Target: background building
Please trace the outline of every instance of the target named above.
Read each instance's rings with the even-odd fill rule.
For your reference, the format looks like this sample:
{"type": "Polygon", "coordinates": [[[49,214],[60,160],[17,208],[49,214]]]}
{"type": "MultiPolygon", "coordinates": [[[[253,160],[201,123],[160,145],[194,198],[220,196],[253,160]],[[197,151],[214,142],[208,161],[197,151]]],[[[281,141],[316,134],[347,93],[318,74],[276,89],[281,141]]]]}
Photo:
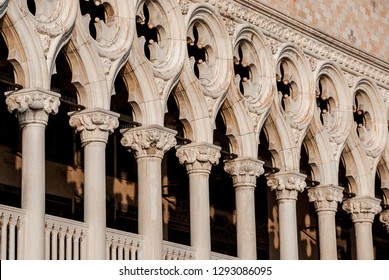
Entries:
{"type": "Polygon", "coordinates": [[[0,165],[1,259],[356,259],[389,259],[389,148],[388,144],[389,90],[389,1],[337,1],[149,0],[145,1],[105,0],[0,0],[0,165]]]}

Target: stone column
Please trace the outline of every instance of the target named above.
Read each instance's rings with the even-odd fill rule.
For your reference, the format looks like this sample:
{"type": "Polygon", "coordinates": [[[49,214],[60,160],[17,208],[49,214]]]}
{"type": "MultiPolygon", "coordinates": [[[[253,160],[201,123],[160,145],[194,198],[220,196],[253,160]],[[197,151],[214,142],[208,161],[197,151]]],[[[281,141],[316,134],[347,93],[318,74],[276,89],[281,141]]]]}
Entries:
{"type": "Polygon", "coordinates": [[[143,255],[144,259],[163,259],[163,231],[162,208],[162,188],[161,165],[165,152],[176,145],[176,141],[175,137],[176,131],[157,125],[149,125],[130,129],[122,130],[123,137],[121,142],[130,152],[134,152],[138,167],[138,220],[139,234],[143,236],[144,244],[144,250],[143,255]]]}
{"type": "Polygon", "coordinates": [[[351,218],[354,224],[355,232],[356,242],[357,260],[373,260],[374,258],[373,238],[372,233],[372,224],[373,224],[375,215],[381,211],[380,200],[372,197],[357,197],[344,201],[342,208],[351,215],[351,218]]]}
{"type": "Polygon", "coordinates": [[[380,220],[384,225],[388,233],[389,233],[389,209],[387,209],[383,210],[380,214],[380,220]]]}
{"type": "Polygon", "coordinates": [[[26,217],[24,259],[44,259],[45,254],[45,153],[45,130],[48,120],[49,113],[55,114],[58,112],[59,100],[60,95],[44,89],[32,88],[9,92],[6,93],[6,102],[10,113],[14,112],[19,121],[22,132],[22,208],[26,210],[26,217]]]}
{"type": "Polygon", "coordinates": [[[298,194],[298,192],[302,192],[306,188],[305,175],[295,172],[281,172],[279,173],[268,175],[268,181],[267,183],[271,190],[276,192],[276,198],[278,202],[279,222],[280,252],[280,260],[298,260],[298,243],[297,228],[296,205],[298,194]]]}
{"type": "Polygon", "coordinates": [[[84,222],[89,225],[89,232],[87,254],[87,258],[93,260],[106,260],[106,255],[105,247],[106,241],[106,181],[105,158],[105,149],[109,134],[113,132],[119,125],[118,120],[119,114],[101,109],[86,109],[81,111],[69,113],[71,117],[69,123],[79,133],[84,151],[84,222]]]}
{"type": "Polygon", "coordinates": [[[337,254],[336,229],[335,215],[337,210],[338,203],[342,201],[343,195],[343,188],[338,186],[332,185],[325,186],[318,186],[313,188],[309,188],[308,191],[309,201],[314,203],[318,217],[319,229],[320,258],[322,260],[337,260],[337,254]]]}
{"type": "Polygon", "coordinates": [[[256,260],[257,258],[255,211],[255,198],[254,193],[256,185],[256,181],[257,177],[264,173],[263,162],[256,159],[248,158],[242,158],[225,162],[225,171],[231,175],[233,181],[233,185],[235,189],[236,213],[237,215],[237,251],[239,259],[256,260]]]}
{"type": "Polygon", "coordinates": [[[206,143],[193,143],[181,147],[178,149],[176,154],[181,164],[185,165],[189,176],[190,200],[190,223],[191,245],[196,251],[196,260],[209,260],[211,251],[210,218],[209,185],[209,176],[212,166],[218,164],[220,156],[220,147],[206,143]]]}

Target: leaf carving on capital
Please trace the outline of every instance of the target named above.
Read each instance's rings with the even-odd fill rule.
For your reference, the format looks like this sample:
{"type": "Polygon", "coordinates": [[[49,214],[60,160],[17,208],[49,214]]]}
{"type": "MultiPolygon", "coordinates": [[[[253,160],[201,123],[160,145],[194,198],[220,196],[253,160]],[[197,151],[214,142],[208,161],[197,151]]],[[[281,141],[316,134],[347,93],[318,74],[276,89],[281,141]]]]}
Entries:
{"type": "Polygon", "coordinates": [[[72,115],[69,121],[70,125],[76,129],[76,132],[81,134],[81,139],[82,143],[96,141],[107,142],[109,134],[113,133],[115,128],[117,128],[119,124],[117,115],[115,116],[101,112],[96,112],[84,113],[80,112],[82,113],[72,115]]]}
{"type": "Polygon", "coordinates": [[[382,222],[385,227],[388,233],[389,233],[389,209],[387,209],[383,211],[380,214],[380,219],[379,217],[381,224],[382,222]]]}
{"type": "Polygon", "coordinates": [[[6,99],[6,103],[8,107],[8,111],[11,113],[15,112],[21,124],[29,122],[37,121],[38,122],[47,123],[49,113],[50,114],[55,114],[58,112],[58,108],[60,104],[59,95],[53,94],[49,94],[44,92],[38,91],[32,91],[30,92],[17,92],[8,94],[6,99]]]}
{"type": "Polygon", "coordinates": [[[210,172],[212,165],[218,165],[219,161],[221,155],[220,150],[210,146],[206,145],[197,145],[193,147],[186,147],[184,146],[177,150],[176,155],[178,157],[180,164],[185,165],[188,171],[189,172],[193,171],[210,172]]]}
{"type": "Polygon", "coordinates": [[[346,200],[343,202],[342,209],[349,213],[353,222],[373,222],[375,215],[379,213],[382,209],[380,205],[380,200],[378,199],[367,197],[362,198],[355,198],[346,200]]]}
{"type": "Polygon", "coordinates": [[[293,175],[282,175],[280,176],[276,176],[268,178],[267,184],[270,188],[271,190],[276,192],[277,198],[278,199],[297,199],[297,196],[298,192],[302,192],[306,188],[306,184],[305,179],[302,178],[304,177],[293,175]]]}
{"type": "Polygon", "coordinates": [[[257,177],[264,173],[263,162],[241,159],[243,160],[229,161],[225,162],[224,170],[232,176],[234,186],[245,185],[251,185],[255,186],[257,177]]]}
{"type": "Polygon", "coordinates": [[[130,129],[124,132],[121,142],[122,145],[135,153],[135,157],[152,156],[156,156],[162,158],[165,153],[171,148],[177,145],[174,133],[157,128],[143,128],[141,129],[130,129]]]}
{"type": "Polygon", "coordinates": [[[343,197],[343,188],[335,186],[329,185],[331,186],[321,186],[309,189],[308,192],[309,201],[314,202],[316,210],[317,211],[327,210],[336,211],[339,202],[341,202],[343,197]]]}

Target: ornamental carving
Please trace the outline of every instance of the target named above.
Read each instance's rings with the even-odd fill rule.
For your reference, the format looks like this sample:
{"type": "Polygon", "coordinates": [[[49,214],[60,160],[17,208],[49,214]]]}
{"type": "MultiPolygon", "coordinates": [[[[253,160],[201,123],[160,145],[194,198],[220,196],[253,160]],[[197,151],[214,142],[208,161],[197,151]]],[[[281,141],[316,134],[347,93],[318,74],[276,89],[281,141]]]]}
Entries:
{"type": "Polygon", "coordinates": [[[380,223],[381,221],[384,225],[388,233],[389,233],[389,209],[387,209],[383,211],[380,214],[380,223]]]}
{"type": "Polygon", "coordinates": [[[9,0],[0,0],[0,18],[3,17],[4,13],[5,14],[9,0]]]}
{"type": "Polygon", "coordinates": [[[208,173],[209,175],[212,165],[216,165],[219,163],[219,159],[221,155],[220,152],[220,147],[216,146],[206,143],[202,143],[198,144],[197,143],[193,144],[186,145],[181,147],[177,150],[176,155],[178,157],[180,164],[185,165],[187,169],[188,173],[193,173],[197,172],[204,173],[208,173]]]}
{"type": "Polygon", "coordinates": [[[299,173],[289,172],[284,173],[279,173],[268,176],[267,184],[271,190],[276,192],[277,200],[284,199],[292,199],[297,200],[298,192],[302,192],[306,188],[305,175],[299,173]]]}
{"type": "Polygon", "coordinates": [[[308,193],[309,201],[314,203],[317,212],[324,211],[336,211],[339,202],[341,202],[343,197],[343,188],[338,186],[332,185],[326,186],[319,186],[312,188],[308,188],[308,193]]]}
{"type": "Polygon", "coordinates": [[[14,92],[6,92],[6,103],[8,107],[8,111],[15,114],[19,121],[19,124],[23,126],[24,125],[30,123],[41,123],[45,125],[47,124],[49,114],[57,114],[60,103],[59,99],[60,95],[56,93],[39,89],[28,89],[14,92]]]}
{"type": "Polygon", "coordinates": [[[108,139],[109,134],[113,133],[114,129],[118,127],[119,123],[118,120],[119,114],[104,110],[86,110],[78,112],[69,113],[70,117],[71,115],[69,122],[72,127],[74,127],[77,133],[80,133],[81,141],[84,145],[91,142],[102,142],[106,143],[108,139]]]}
{"type": "Polygon", "coordinates": [[[371,77],[380,83],[383,83],[389,86],[389,76],[383,71],[376,68],[370,67],[365,63],[349,55],[345,54],[351,48],[345,45],[345,51],[343,52],[327,46],[333,44],[331,41],[323,43],[315,39],[310,37],[302,32],[296,31],[291,31],[287,25],[275,20],[269,18],[269,14],[275,13],[271,9],[259,3],[255,3],[258,9],[254,10],[250,7],[243,6],[243,5],[234,1],[224,0],[205,0],[205,1],[218,8],[220,13],[224,16],[232,19],[245,20],[261,28],[265,31],[278,37],[282,38],[299,46],[306,51],[311,51],[323,59],[330,59],[361,74],[371,77]]]}
{"type": "Polygon", "coordinates": [[[377,214],[382,210],[380,204],[380,200],[375,198],[369,197],[359,197],[355,198],[349,199],[343,202],[342,209],[349,213],[353,222],[355,223],[368,222],[372,223],[376,214],[377,214]]]}
{"type": "Polygon", "coordinates": [[[247,158],[248,159],[238,159],[225,162],[224,170],[231,175],[233,182],[234,187],[238,187],[247,186],[256,187],[256,180],[260,175],[264,173],[263,162],[255,159],[251,159],[247,158]]]}
{"type": "Polygon", "coordinates": [[[163,158],[164,154],[171,148],[177,145],[176,138],[175,140],[176,131],[157,125],[150,125],[146,127],[139,127],[131,129],[125,129],[121,130],[123,137],[120,143],[130,151],[134,153],[136,158],[152,156],[156,157],[163,158]]]}

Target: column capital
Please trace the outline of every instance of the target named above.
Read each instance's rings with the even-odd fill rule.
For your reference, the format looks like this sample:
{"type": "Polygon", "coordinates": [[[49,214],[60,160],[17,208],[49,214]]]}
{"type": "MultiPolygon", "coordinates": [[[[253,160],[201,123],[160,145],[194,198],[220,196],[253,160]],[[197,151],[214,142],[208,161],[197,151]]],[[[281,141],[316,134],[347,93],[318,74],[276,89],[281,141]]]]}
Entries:
{"type": "Polygon", "coordinates": [[[364,196],[366,197],[357,197],[349,199],[344,201],[342,207],[347,213],[351,214],[351,218],[354,223],[367,222],[373,223],[375,215],[379,213],[382,209],[380,205],[380,199],[372,197],[364,196]]]}
{"type": "Polygon", "coordinates": [[[177,144],[175,137],[177,133],[176,131],[163,127],[159,125],[147,125],[149,126],[135,127],[137,128],[126,129],[120,130],[123,136],[120,143],[130,151],[134,152],[136,158],[147,157],[152,156],[162,158],[166,152],[177,144]]]}
{"type": "Polygon", "coordinates": [[[180,164],[185,165],[188,172],[189,173],[201,172],[210,173],[212,165],[216,165],[219,163],[220,153],[221,148],[217,146],[207,143],[192,143],[181,147],[177,149],[176,156],[178,157],[180,164]]]}
{"type": "Polygon", "coordinates": [[[279,200],[284,199],[288,199],[297,200],[298,192],[304,191],[306,184],[305,179],[306,175],[296,172],[280,172],[275,174],[271,174],[267,177],[268,179],[267,184],[271,190],[276,192],[276,199],[279,200]]]}
{"type": "Polygon", "coordinates": [[[318,185],[320,186],[313,187],[308,189],[308,193],[309,201],[314,203],[317,212],[324,211],[331,211],[336,212],[338,203],[342,201],[343,195],[343,188],[335,185],[318,185]]]}
{"type": "Polygon", "coordinates": [[[75,128],[76,132],[80,134],[82,144],[85,145],[91,142],[100,142],[107,143],[108,138],[109,134],[113,133],[114,129],[118,127],[119,123],[118,120],[119,114],[107,110],[96,108],[98,109],[86,109],[81,111],[71,112],[69,114],[70,118],[69,123],[71,126],[75,128]]]}
{"type": "Polygon", "coordinates": [[[8,107],[8,111],[11,113],[15,113],[15,115],[18,119],[21,126],[23,126],[29,123],[39,123],[47,125],[48,119],[49,114],[55,114],[58,112],[58,108],[60,104],[59,98],[60,94],[47,90],[39,88],[29,88],[16,91],[10,91],[5,93],[6,97],[6,103],[8,107]]]}
{"type": "Polygon", "coordinates": [[[380,223],[381,221],[384,225],[388,233],[389,233],[389,209],[385,209],[387,210],[383,210],[380,214],[380,223]]]}
{"type": "Polygon", "coordinates": [[[264,162],[253,158],[238,158],[231,160],[225,161],[224,170],[231,175],[233,182],[234,187],[256,187],[256,181],[257,177],[264,173],[264,169],[263,166],[264,162]]]}

